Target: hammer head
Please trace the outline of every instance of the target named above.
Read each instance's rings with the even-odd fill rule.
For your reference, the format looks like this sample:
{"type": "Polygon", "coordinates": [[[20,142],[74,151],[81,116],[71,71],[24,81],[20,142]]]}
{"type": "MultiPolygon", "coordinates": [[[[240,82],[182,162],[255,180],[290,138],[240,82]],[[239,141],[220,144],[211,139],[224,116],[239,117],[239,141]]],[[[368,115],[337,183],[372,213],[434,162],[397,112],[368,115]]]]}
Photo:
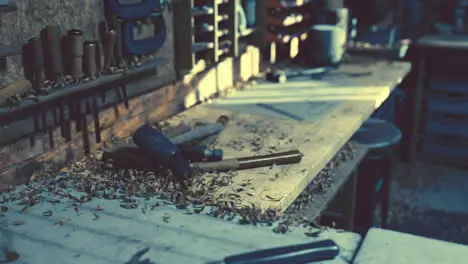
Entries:
{"type": "Polygon", "coordinates": [[[266,78],[269,81],[277,83],[284,83],[287,81],[287,77],[285,73],[281,71],[272,71],[267,73],[266,78]]]}

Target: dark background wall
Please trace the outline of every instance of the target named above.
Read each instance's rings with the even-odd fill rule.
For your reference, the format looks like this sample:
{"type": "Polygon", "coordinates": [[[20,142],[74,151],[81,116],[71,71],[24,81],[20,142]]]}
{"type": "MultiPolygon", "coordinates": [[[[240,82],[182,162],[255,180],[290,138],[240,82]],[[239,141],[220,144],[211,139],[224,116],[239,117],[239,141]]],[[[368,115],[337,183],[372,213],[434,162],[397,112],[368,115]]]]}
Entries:
{"type": "MultiPolygon", "coordinates": [[[[82,29],[86,40],[92,40],[96,39],[98,33],[97,29],[98,23],[104,19],[102,6],[103,0],[12,0],[17,6],[17,11],[6,13],[0,13],[0,46],[20,46],[30,38],[38,35],[41,29],[50,24],[60,25],[63,33],[73,28],[77,28],[82,29]]],[[[6,58],[6,63],[0,63],[0,88],[22,77],[21,57],[17,56],[6,58]]],[[[157,53],[157,57],[173,58],[173,43],[172,34],[169,34],[164,47],[157,53]]],[[[171,62],[160,69],[161,74],[174,72],[172,60],[168,60],[171,62]]],[[[172,33],[172,14],[166,11],[165,15],[168,31],[172,33]]]]}

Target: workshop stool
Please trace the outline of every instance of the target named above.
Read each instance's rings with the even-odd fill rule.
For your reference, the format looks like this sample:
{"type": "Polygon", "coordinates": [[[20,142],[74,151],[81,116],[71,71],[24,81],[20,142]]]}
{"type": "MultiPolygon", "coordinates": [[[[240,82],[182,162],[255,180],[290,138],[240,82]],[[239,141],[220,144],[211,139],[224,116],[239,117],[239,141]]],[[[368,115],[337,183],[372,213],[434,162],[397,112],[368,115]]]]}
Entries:
{"type": "Polygon", "coordinates": [[[380,227],[385,228],[387,223],[387,219],[389,208],[389,193],[391,181],[392,167],[394,158],[395,150],[402,137],[401,131],[394,125],[386,121],[374,118],[369,118],[353,136],[352,140],[368,148],[368,153],[358,170],[358,176],[355,219],[355,230],[364,234],[374,225],[374,211],[379,202],[381,203],[380,218],[380,227]]]}

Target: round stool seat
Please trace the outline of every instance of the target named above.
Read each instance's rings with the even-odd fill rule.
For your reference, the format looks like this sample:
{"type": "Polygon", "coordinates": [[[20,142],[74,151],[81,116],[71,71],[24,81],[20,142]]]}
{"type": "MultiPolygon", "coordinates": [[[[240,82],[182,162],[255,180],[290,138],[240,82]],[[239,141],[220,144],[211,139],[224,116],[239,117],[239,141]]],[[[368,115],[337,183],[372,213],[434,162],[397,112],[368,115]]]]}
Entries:
{"type": "Polygon", "coordinates": [[[366,121],[352,137],[351,139],[356,142],[369,148],[368,158],[375,158],[388,155],[393,149],[402,139],[402,133],[397,127],[390,123],[379,119],[371,118],[366,121]]]}

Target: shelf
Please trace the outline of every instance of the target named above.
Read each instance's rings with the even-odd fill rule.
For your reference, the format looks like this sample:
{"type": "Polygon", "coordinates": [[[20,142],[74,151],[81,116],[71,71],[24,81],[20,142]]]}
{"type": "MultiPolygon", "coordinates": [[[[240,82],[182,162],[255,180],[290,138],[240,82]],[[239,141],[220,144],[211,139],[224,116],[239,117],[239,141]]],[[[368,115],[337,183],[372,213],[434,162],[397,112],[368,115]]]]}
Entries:
{"type": "Polygon", "coordinates": [[[246,29],[241,32],[239,32],[239,37],[246,37],[251,35],[255,32],[255,28],[249,28],[247,29],[246,29]]]}
{"type": "Polygon", "coordinates": [[[12,56],[19,55],[22,53],[22,48],[18,46],[14,46],[8,47],[10,46],[3,46],[5,47],[0,47],[0,58],[12,56]]]}
{"type": "Polygon", "coordinates": [[[196,16],[209,15],[214,13],[214,9],[209,7],[203,6],[205,7],[195,7],[191,9],[192,16],[196,16]]]}
{"type": "Polygon", "coordinates": [[[212,42],[199,42],[197,43],[193,43],[192,47],[192,51],[196,53],[199,52],[206,50],[213,49],[214,47],[214,43],[212,42]]]}
{"type": "Polygon", "coordinates": [[[11,122],[15,120],[24,118],[34,112],[38,106],[40,106],[61,100],[72,95],[76,95],[88,92],[94,92],[103,87],[108,87],[111,85],[122,85],[134,78],[143,76],[143,75],[155,70],[159,66],[167,63],[167,59],[158,59],[147,62],[135,69],[121,73],[109,75],[104,75],[94,80],[93,80],[78,84],[73,84],[62,88],[51,90],[48,95],[38,97],[38,101],[24,101],[20,106],[11,108],[4,107],[0,107],[0,124],[11,122]]]}
{"type": "Polygon", "coordinates": [[[268,8],[286,8],[299,7],[313,2],[315,0],[268,0],[268,8]]]}
{"type": "Polygon", "coordinates": [[[306,15],[290,14],[291,15],[282,16],[278,16],[272,15],[268,16],[268,20],[267,21],[268,25],[276,26],[280,26],[287,27],[295,25],[305,21],[310,17],[306,15]]]}
{"type": "Polygon", "coordinates": [[[286,44],[290,42],[291,40],[295,38],[299,38],[302,41],[308,38],[308,30],[306,30],[304,31],[298,32],[294,34],[289,35],[285,35],[281,36],[281,34],[275,34],[270,32],[268,35],[268,41],[271,42],[286,44]]]}

